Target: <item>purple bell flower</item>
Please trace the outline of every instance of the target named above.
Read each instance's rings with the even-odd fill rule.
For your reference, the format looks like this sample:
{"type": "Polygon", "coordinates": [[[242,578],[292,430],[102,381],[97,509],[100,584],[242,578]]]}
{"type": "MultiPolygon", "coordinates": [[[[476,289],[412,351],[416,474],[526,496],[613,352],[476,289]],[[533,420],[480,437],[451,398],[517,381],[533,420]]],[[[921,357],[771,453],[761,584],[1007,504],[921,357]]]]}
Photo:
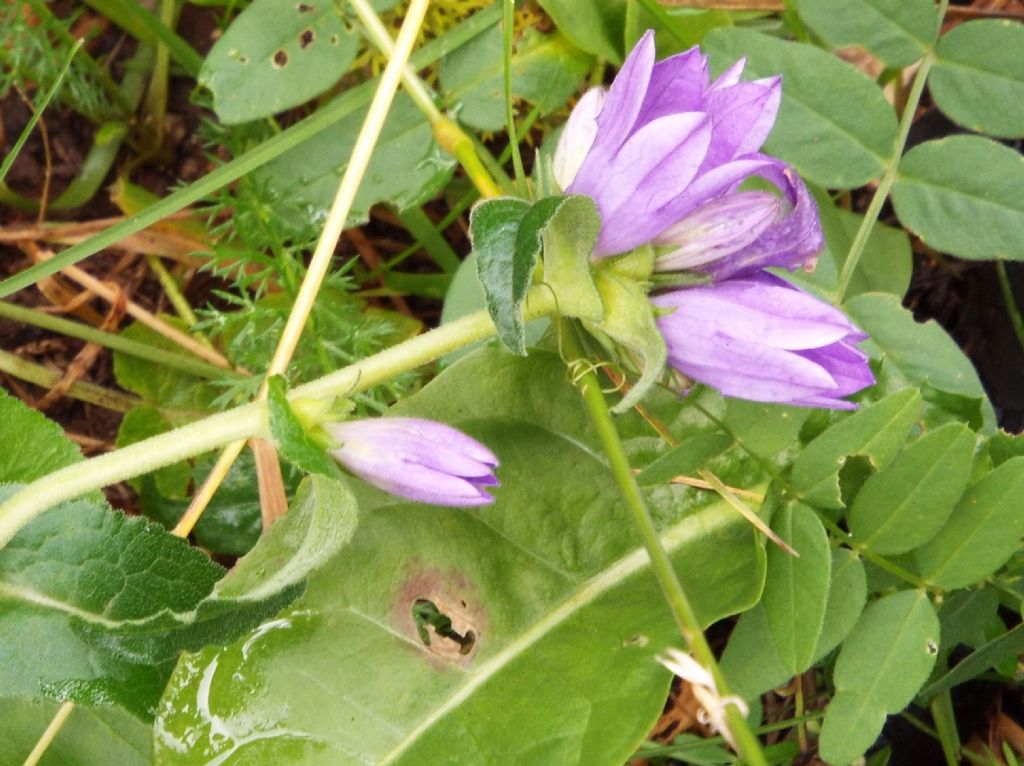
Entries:
{"type": "MultiPolygon", "coordinates": [[[[749,176],[760,175],[775,184],[787,196],[789,211],[780,210],[772,223],[791,215],[801,200],[814,207],[798,177],[778,160],[758,152],[774,123],[781,96],[781,81],[776,77],[741,83],[742,59],[711,83],[706,59],[697,47],[656,63],[653,33],[648,31],[632,51],[608,91],[593,89],[582,98],[566,125],[552,161],[555,178],[566,192],[593,197],[603,223],[593,256],[603,257],[624,252],[651,241],[708,203],[734,192],[749,176]]],[[[797,266],[809,257],[806,252],[793,256],[797,266]]],[[[742,197],[753,204],[760,200],[742,197]]]]}
{"type": "Polygon", "coordinates": [[[415,501],[437,505],[465,507],[491,504],[495,499],[483,488],[499,486],[493,470],[499,464],[496,456],[483,445],[455,428],[427,419],[385,417],[327,424],[323,427],[340,446],[331,450],[332,456],[355,475],[383,491],[415,501]]]}
{"type": "Polygon", "coordinates": [[[654,305],[665,312],[655,320],[666,342],[669,363],[689,378],[713,387],[725,395],[758,401],[840,409],[855,409],[857,405],[842,398],[875,383],[864,354],[854,344],[869,337],[854,326],[840,310],[822,302],[780,278],[762,271],[757,275],[733,278],[713,285],[671,291],[652,298],[654,305]]]}

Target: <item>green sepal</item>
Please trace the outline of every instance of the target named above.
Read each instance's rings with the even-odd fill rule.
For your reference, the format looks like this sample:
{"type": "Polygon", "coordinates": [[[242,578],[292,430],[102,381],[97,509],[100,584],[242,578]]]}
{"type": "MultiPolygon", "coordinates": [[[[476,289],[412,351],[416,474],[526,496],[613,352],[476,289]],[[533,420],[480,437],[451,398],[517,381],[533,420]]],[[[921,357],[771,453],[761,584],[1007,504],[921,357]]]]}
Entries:
{"type": "MultiPolygon", "coordinates": [[[[612,409],[613,413],[620,414],[639,402],[660,378],[667,359],[667,349],[663,338],[655,323],[653,307],[648,298],[644,284],[632,278],[621,275],[617,269],[608,268],[595,270],[595,281],[605,308],[604,319],[598,324],[586,323],[587,329],[599,337],[606,336],[639,358],[640,377],[625,396],[612,409]]],[[[628,264],[630,269],[637,264],[628,264]]]]}
{"type": "MultiPolygon", "coordinates": [[[[323,475],[344,482],[344,476],[338,466],[325,451],[326,435],[314,435],[310,431],[317,426],[311,426],[306,418],[297,414],[288,400],[286,383],[282,376],[273,376],[267,380],[269,426],[280,454],[304,472],[323,475]]],[[[302,407],[303,415],[308,417],[314,408],[324,415],[331,410],[329,404],[325,407],[304,402],[302,407]]]]}

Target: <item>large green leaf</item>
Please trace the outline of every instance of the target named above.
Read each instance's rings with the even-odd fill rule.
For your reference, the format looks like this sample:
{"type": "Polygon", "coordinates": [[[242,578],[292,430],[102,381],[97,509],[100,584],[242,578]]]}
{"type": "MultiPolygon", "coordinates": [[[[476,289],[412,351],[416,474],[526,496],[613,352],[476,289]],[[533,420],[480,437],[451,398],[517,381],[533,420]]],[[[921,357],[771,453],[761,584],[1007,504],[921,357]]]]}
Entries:
{"type": "Polygon", "coordinates": [[[746,29],[721,28],[708,35],[705,47],[716,70],[720,71],[742,57],[747,57],[746,78],[761,78],[781,74],[783,79],[783,97],[775,126],[765,145],[765,151],[794,165],[800,173],[821,186],[832,188],[855,188],[882,174],[893,155],[897,130],[896,116],[877,85],[855,69],[830,54],[809,45],[787,42],[746,29]]]}
{"type": "MultiPolygon", "coordinates": [[[[190,609],[209,592],[224,571],[186,543],[141,518],[130,519],[96,501],[76,500],[50,509],[20,531],[0,553],[0,686],[6,694],[32,698],[69,699],[89,705],[116,704],[143,718],[150,716],[174,660],[128,657],[102,644],[102,633],[190,609]]],[[[9,484],[2,496],[8,496],[12,488],[9,484]]]]}
{"type": "MultiPolygon", "coordinates": [[[[161,764],[210,764],[242,750],[248,763],[622,763],[660,712],[669,677],[654,662],[654,654],[679,640],[604,462],[585,445],[591,440],[575,389],[561,375],[540,375],[560,362],[544,352],[491,366],[502,354],[486,349],[462,360],[397,409],[402,414],[448,419],[492,448],[501,459],[495,505],[478,509],[446,510],[366,494],[374,510],[364,514],[352,543],[309,583],[306,594],[283,614],[233,645],[184,657],[164,697],[157,730],[156,761],[161,764]],[[412,609],[428,602],[452,620],[447,636],[417,622],[412,609]]],[[[651,494],[663,537],[702,622],[751,606],[760,591],[765,557],[746,523],[713,496],[665,489],[651,494]]]]}
{"type": "MultiPolygon", "coordinates": [[[[115,764],[119,766],[148,766],[151,762],[151,728],[124,712],[114,709],[92,709],[80,707],[74,710],[39,762],[40,766],[96,766],[100,764],[115,764]]],[[[59,704],[51,702],[35,702],[14,698],[0,698],[0,707],[3,711],[0,721],[0,764],[22,764],[57,711],[59,704]]]]}
{"type": "Polygon", "coordinates": [[[928,82],[931,94],[939,108],[957,122],[974,131],[1010,138],[1024,137],[1024,56],[1019,55],[1024,47],[1024,25],[1007,20],[975,20],[957,26],[939,41],[935,63],[928,82]]]}
{"type": "Polygon", "coordinates": [[[927,542],[945,523],[968,482],[976,436],[964,424],[950,423],[926,435],[900,453],[888,467],[868,478],[856,496],[847,518],[849,527],[856,541],[878,554],[889,555],[907,552],[927,542]]]}
{"type": "Polygon", "coordinates": [[[913,553],[916,570],[930,583],[945,589],[961,588],[975,583],[996,571],[1019,549],[1021,535],[1024,531],[1024,516],[1021,512],[1020,501],[1024,494],[1024,457],[1015,457],[1004,463],[969,488],[955,508],[946,525],[925,545],[913,553]]]}
{"type": "Polygon", "coordinates": [[[1024,224],[1024,164],[1018,151],[978,136],[952,136],[918,145],[903,157],[892,193],[896,213],[902,222],[932,248],[967,259],[1004,259],[1024,260],[1024,240],[1019,236],[1024,224]]]}
{"type": "MultiPolygon", "coordinates": [[[[372,205],[385,200],[400,210],[428,200],[450,179],[456,161],[441,149],[434,139],[430,124],[408,96],[401,91],[396,95],[348,217],[346,226],[353,226],[366,221],[372,205]]],[[[352,113],[256,171],[252,176],[255,182],[267,184],[279,200],[276,214],[284,216],[300,228],[325,215],[335,196],[340,179],[348,165],[358,132],[366,116],[366,107],[352,113]]]]}
{"type": "Polygon", "coordinates": [[[793,464],[792,485],[806,502],[826,508],[842,508],[839,481],[839,473],[849,456],[860,455],[867,457],[877,470],[883,467],[898,453],[919,413],[921,404],[920,394],[914,389],[905,389],[842,419],[807,445],[793,464]]]}
{"type": "Polygon", "coordinates": [[[864,753],[880,733],[887,714],[900,711],[908,704],[928,677],[935,660],[939,643],[939,621],[926,593],[914,591],[903,591],[886,597],[870,605],[845,641],[835,666],[834,681],[836,692],[827,710],[819,744],[821,756],[830,763],[838,765],[847,764],[864,753]]]}
{"type": "Polygon", "coordinates": [[[838,4],[832,0],[797,0],[796,7],[802,19],[832,47],[861,45],[893,67],[903,67],[921,58],[933,41],[938,30],[938,17],[932,0],[846,0],[838,4]]]}
{"type": "Polygon", "coordinates": [[[350,66],[358,50],[360,36],[344,4],[329,0],[255,0],[235,20],[210,51],[200,73],[199,82],[210,89],[214,98],[214,108],[222,123],[234,124],[269,116],[288,108],[301,104],[331,87],[350,66]]]}
{"type": "MultiPolygon", "coordinates": [[[[494,131],[503,128],[506,123],[503,70],[503,37],[500,27],[495,26],[445,58],[440,68],[440,82],[446,103],[458,116],[459,120],[477,129],[494,131]]],[[[574,47],[561,33],[543,34],[530,29],[517,43],[512,62],[512,97],[525,99],[538,107],[542,116],[564,106],[575,92],[591,67],[593,57],[574,47]]]]}

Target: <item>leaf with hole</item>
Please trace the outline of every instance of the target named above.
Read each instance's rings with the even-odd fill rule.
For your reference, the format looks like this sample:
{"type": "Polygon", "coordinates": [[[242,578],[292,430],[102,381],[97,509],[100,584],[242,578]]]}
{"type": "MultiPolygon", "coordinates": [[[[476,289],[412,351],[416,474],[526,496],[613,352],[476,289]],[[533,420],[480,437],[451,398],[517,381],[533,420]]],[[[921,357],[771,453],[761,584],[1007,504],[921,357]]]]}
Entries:
{"type": "Polygon", "coordinates": [[[878,86],[857,70],[828,53],[809,45],[787,42],[750,30],[735,28],[715,29],[704,43],[715,71],[721,71],[741,57],[748,58],[744,77],[751,79],[782,75],[783,92],[779,115],[763,150],[793,165],[801,174],[819,185],[831,188],[855,188],[881,175],[893,156],[897,131],[896,116],[878,86]]]}
{"type": "Polygon", "coordinates": [[[864,612],[843,645],[836,663],[833,678],[836,692],[827,709],[819,743],[821,756],[831,764],[847,764],[862,755],[877,738],[888,714],[899,712],[911,701],[931,672],[939,646],[939,623],[934,609],[926,594],[916,591],[903,591],[885,597],[871,604],[864,612]]]}
{"type": "Polygon", "coordinates": [[[903,157],[892,192],[893,203],[899,219],[931,248],[963,258],[977,260],[995,259],[1024,260],[1024,240],[1019,236],[1024,224],[1024,157],[1016,150],[978,136],[953,136],[917,145],[903,157]]]}
{"type": "Polygon", "coordinates": [[[848,0],[838,4],[830,0],[797,0],[796,8],[802,19],[833,48],[861,45],[893,68],[904,67],[920,59],[934,40],[938,30],[938,17],[932,0],[848,0]]]}
{"type": "Polygon", "coordinates": [[[922,399],[915,389],[905,389],[843,418],[807,445],[793,463],[792,486],[805,502],[825,508],[843,508],[839,485],[839,473],[849,456],[866,456],[877,470],[882,468],[892,460],[902,447],[912,426],[919,414],[922,399]]]}
{"type": "Polygon", "coordinates": [[[212,92],[214,109],[223,124],[235,124],[270,116],[286,109],[303,103],[331,87],[352,64],[359,47],[359,34],[345,7],[331,0],[256,0],[238,15],[207,56],[198,80],[212,92]]]}
{"type": "MultiPolygon", "coordinates": [[[[289,764],[491,762],[622,764],[661,712],[669,677],[653,656],[679,639],[604,463],[583,445],[593,437],[568,428],[581,409],[579,396],[563,374],[540,376],[540,369],[559,369],[559,357],[537,351],[525,360],[488,348],[463,359],[397,408],[395,414],[440,418],[452,411],[462,416],[450,422],[489,446],[502,461],[495,505],[478,509],[440,510],[375,494],[349,546],[309,582],[306,593],[291,608],[235,644],[184,657],[163,699],[155,743],[157,764],[211,764],[243,744],[250,763],[289,764]],[[431,603],[451,624],[424,613],[431,603]],[[500,370],[484,363],[503,357],[500,370]]],[[[661,533],[703,624],[753,604],[760,590],[764,554],[746,523],[714,496],[671,490],[650,500],[662,524],[661,533]]]]}
{"type": "Polygon", "coordinates": [[[925,543],[942,528],[967,485],[971,469],[976,436],[964,424],[950,423],[922,437],[902,451],[886,468],[868,478],[858,493],[847,516],[847,521],[855,542],[878,554],[885,555],[905,553],[925,543]]]}
{"type": "Polygon", "coordinates": [[[1024,24],[1007,20],[990,19],[973,21],[958,25],[941,38],[936,49],[936,60],[928,81],[930,93],[940,109],[958,123],[974,131],[1006,138],[1024,137],[1024,58],[1019,54],[1024,47],[1024,24]]]}

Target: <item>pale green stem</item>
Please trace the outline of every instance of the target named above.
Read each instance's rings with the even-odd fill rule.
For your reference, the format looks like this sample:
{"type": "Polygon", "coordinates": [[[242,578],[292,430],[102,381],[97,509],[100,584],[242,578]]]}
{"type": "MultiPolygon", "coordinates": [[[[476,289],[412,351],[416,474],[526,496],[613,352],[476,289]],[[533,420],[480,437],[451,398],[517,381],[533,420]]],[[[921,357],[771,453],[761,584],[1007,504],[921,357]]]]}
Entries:
{"type": "Polygon", "coordinates": [[[1020,345],[1024,349],[1024,319],[1018,306],[1005,264],[1001,259],[995,263],[1002,294],[1010,321],[1020,345]]]}
{"type": "MultiPolygon", "coordinates": [[[[105,388],[83,381],[74,381],[65,392],[67,396],[117,412],[125,413],[145,404],[143,400],[134,396],[105,388]]],[[[58,372],[21,358],[9,352],[0,350],[0,370],[14,377],[47,389],[52,388],[60,382],[62,375],[58,372]]]]}
{"type": "Polygon", "coordinates": [[[146,258],[148,264],[155,275],[173,307],[189,329],[197,323],[198,319],[175,279],[166,268],[158,256],[151,255],[146,258]]]}
{"type": "Polygon", "coordinates": [[[504,86],[507,130],[509,139],[509,145],[512,149],[512,159],[518,190],[521,197],[528,197],[528,192],[525,172],[520,152],[518,135],[516,130],[512,91],[512,60],[514,29],[514,12],[515,0],[504,0],[502,29],[503,43],[503,64],[504,86]]]}
{"type": "MultiPolygon", "coordinates": [[[[589,414],[609,462],[609,466],[622,494],[627,509],[650,559],[653,572],[682,635],[695,659],[712,674],[719,696],[724,698],[730,694],[725,680],[695,612],[677,576],[669,556],[662,544],[634,475],[603,393],[600,382],[592,369],[588,369],[577,381],[589,414]]],[[[728,725],[743,759],[754,766],[768,766],[757,737],[751,731],[743,715],[735,705],[726,705],[726,714],[728,725]]],[[[565,323],[561,335],[563,348],[570,358],[586,360],[574,328],[565,323]]]]}
{"type": "Polygon", "coordinates": [[[204,361],[172,352],[154,345],[136,341],[77,322],[40,311],[0,301],[0,317],[47,329],[64,335],[91,343],[204,378],[215,379],[244,377],[241,373],[221,368],[204,361]]]}
{"type": "MultiPolygon", "coordinates": [[[[269,436],[265,402],[254,402],[207,418],[115,451],[63,468],[29,484],[0,506],[0,549],[4,546],[22,527],[45,510],[63,501],[85,493],[195,456],[241,439],[269,436]]],[[[289,398],[352,396],[402,373],[433,361],[459,348],[495,335],[495,327],[486,312],[482,311],[461,318],[294,390],[289,398]]],[[[552,313],[555,308],[554,298],[546,288],[535,288],[529,293],[524,312],[524,322],[552,313]]]]}
{"type": "MultiPolygon", "coordinates": [[[[406,91],[431,124],[435,138],[441,147],[454,156],[483,197],[501,196],[501,190],[478,156],[473,142],[455,122],[441,113],[428,87],[417,75],[411,65],[402,69],[402,83],[406,91]]],[[[372,43],[387,56],[392,56],[396,44],[367,0],[348,0],[362,23],[372,43]]]]}
{"type": "MultiPolygon", "coordinates": [[[[833,302],[836,306],[842,303],[865,247],[885,201],[897,176],[901,157],[928,76],[935,59],[934,43],[922,60],[918,70],[905,108],[900,121],[898,135],[894,148],[892,160],[886,170],[874,194],[848,253],[838,280],[833,302]]],[[[938,11],[940,26],[949,0],[941,0],[938,11]]]]}

